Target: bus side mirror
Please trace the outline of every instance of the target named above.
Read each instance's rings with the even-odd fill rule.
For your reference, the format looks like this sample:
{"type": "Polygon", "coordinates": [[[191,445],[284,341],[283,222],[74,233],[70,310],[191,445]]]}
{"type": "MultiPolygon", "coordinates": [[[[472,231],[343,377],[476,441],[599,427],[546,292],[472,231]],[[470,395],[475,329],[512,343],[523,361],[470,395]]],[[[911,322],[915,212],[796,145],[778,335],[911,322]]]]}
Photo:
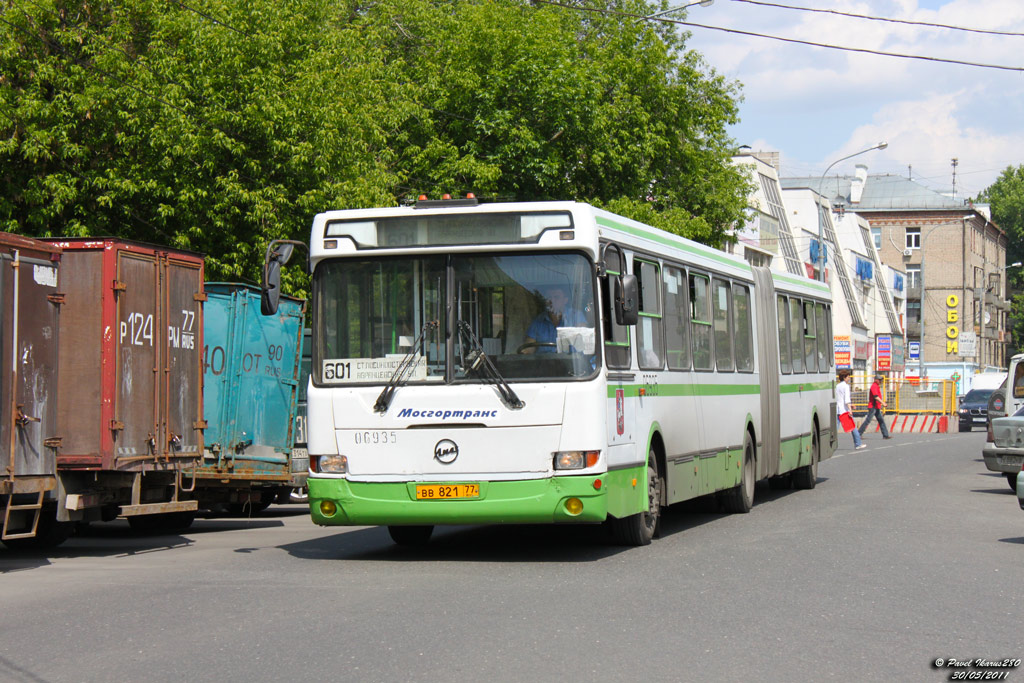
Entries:
{"type": "Polygon", "coordinates": [[[272,315],[276,313],[279,305],[280,289],[280,273],[281,263],[276,260],[270,260],[264,264],[263,281],[261,284],[261,313],[264,315],[272,315]]]}
{"type": "Polygon", "coordinates": [[[638,320],[638,288],[637,279],[634,274],[621,274],[614,279],[614,303],[616,324],[623,326],[635,325],[638,320]]]}
{"type": "Polygon", "coordinates": [[[274,240],[268,246],[262,271],[261,292],[261,314],[266,315],[276,314],[279,304],[280,293],[281,267],[287,264],[293,254],[295,245],[305,247],[304,243],[288,240],[274,240]]]}

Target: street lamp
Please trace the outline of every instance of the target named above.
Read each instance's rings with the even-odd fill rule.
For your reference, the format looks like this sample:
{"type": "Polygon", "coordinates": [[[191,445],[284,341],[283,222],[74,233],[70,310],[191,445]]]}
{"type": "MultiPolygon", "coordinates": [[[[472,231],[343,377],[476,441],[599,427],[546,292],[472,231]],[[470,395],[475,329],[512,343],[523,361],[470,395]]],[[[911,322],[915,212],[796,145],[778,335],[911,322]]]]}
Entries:
{"type": "Polygon", "coordinates": [[[700,1],[693,2],[680,6],[664,10],[644,17],[644,19],[651,19],[659,17],[666,14],[682,10],[694,6],[698,5],[702,7],[710,7],[714,2],[714,0],[698,0],[700,1]]]}
{"type": "MultiPolygon", "coordinates": [[[[818,279],[824,282],[824,251],[823,228],[822,214],[819,203],[817,208],[818,222],[818,265],[819,275],[818,279]]],[[[874,146],[843,157],[833,162],[826,168],[819,181],[818,188],[818,196],[821,197],[821,191],[824,179],[830,169],[841,162],[868,152],[875,150],[881,150],[887,148],[887,142],[883,141],[874,146]]]]}

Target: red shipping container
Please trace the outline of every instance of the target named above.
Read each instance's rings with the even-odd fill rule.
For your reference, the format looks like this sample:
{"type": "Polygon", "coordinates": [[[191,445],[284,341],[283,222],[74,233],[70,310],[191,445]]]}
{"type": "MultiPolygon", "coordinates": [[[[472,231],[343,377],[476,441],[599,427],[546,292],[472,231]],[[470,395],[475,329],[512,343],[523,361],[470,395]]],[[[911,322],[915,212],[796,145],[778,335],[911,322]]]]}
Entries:
{"type": "Polygon", "coordinates": [[[202,353],[204,260],[200,254],[112,238],[77,238],[52,241],[63,250],[61,280],[66,302],[61,310],[59,432],[63,439],[57,465],[61,469],[110,470],[125,472],[170,471],[191,468],[203,452],[202,353]]]}

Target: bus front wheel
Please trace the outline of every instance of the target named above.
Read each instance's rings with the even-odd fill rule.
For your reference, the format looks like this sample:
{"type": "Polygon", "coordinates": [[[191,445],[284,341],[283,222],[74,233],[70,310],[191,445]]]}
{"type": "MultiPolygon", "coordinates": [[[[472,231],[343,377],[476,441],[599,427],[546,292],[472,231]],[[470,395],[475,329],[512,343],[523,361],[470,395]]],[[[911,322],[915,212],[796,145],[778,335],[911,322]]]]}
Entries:
{"type": "Polygon", "coordinates": [[[641,546],[650,544],[656,533],[660,519],[660,513],[663,483],[658,470],[656,453],[652,449],[649,453],[647,468],[647,483],[648,501],[647,510],[622,518],[610,518],[610,525],[613,538],[618,544],[634,546],[641,546]]]}
{"type": "Polygon", "coordinates": [[[408,526],[388,526],[388,532],[394,542],[399,545],[406,546],[418,546],[425,545],[429,540],[432,534],[434,527],[431,525],[412,525],[408,526]]]}

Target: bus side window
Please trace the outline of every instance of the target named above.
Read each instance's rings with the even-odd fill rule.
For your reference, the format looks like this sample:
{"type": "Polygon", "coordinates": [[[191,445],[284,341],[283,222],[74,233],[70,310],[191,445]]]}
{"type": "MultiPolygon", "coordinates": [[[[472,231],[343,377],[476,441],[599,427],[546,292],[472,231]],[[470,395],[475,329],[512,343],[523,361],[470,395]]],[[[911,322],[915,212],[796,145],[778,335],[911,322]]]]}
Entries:
{"type": "Polygon", "coordinates": [[[667,265],[663,270],[664,284],[664,303],[665,309],[664,320],[668,367],[673,370],[690,370],[690,353],[686,277],[684,271],[667,265]]]}
{"type": "Polygon", "coordinates": [[[817,351],[816,335],[814,317],[814,304],[810,301],[804,301],[803,306],[804,347],[805,353],[805,366],[806,372],[812,373],[818,370],[816,359],[817,351]]]}
{"type": "Polygon", "coordinates": [[[1014,398],[1024,398],[1024,361],[1016,365],[1014,373],[1013,388],[1013,394],[1014,398]]]}
{"type": "Polygon", "coordinates": [[[716,364],[718,371],[732,372],[733,368],[732,347],[732,338],[730,332],[731,304],[731,292],[728,282],[715,278],[713,282],[713,320],[714,342],[716,357],[716,364]]]}
{"type": "Polygon", "coordinates": [[[828,347],[831,341],[827,333],[826,316],[826,309],[824,305],[820,303],[815,303],[815,316],[817,343],[818,366],[819,372],[827,372],[830,366],[828,360],[828,347]]]}
{"type": "Polygon", "coordinates": [[[610,283],[617,273],[609,271],[609,276],[599,279],[601,292],[604,345],[605,357],[609,368],[622,369],[627,369],[631,366],[630,341],[630,333],[628,327],[616,325],[612,304],[612,293],[610,283]]]}
{"type": "Polygon", "coordinates": [[[777,299],[777,308],[778,328],[780,359],[780,367],[782,372],[788,374],[792,372],[790,350],[788,327],[788,322],[789,316],[787,299],[780,294],[777,299]]]}
{"type": "Polygon", "coordinates": [[[733,284],[733,317],[735,362],[737,371],[746,372],[752,372],[754,367],[749,289],[745,285],[733,284]]]}
{"type": "Polygon", "coordinates": [[[713,366],[712,345],[709,280],[707,276],[690,273],[689,279],[691,336],[693,345],[692,356],[694,369],[701,370],[711,370],[713,366]]]}
{"type": "Polygon", "coordinates": [[[802,308],[801,301],[796,298],[790,298],[789,302],[790,312],[790,345],[792,353],[792,367],[794,373],[804,373],[803,352],[803,339],[804,333],[803,329],[802,308]]]}
{"type": "Polygon", "coordinates": [[[640,369],[662,369],[664,365],[664,346],[662,336],[661,285],[658,265],[649,261],[634,260],[634,273],[638,275],[639,295],[639,318],[637,326],[638,361],[640,369]]]}

